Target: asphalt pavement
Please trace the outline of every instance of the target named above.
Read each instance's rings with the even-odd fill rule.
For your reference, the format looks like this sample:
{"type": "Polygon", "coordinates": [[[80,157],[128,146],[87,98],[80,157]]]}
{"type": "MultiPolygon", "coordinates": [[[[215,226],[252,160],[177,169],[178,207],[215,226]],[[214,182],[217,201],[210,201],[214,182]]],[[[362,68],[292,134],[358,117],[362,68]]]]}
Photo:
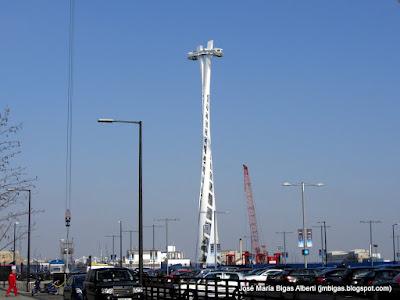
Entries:
{"type": "Polygon", "coordinates": [[[40,300],[60,300],[64,298],[60,295],[52,295],[44,293],[42,293],[38,294],[33,297],[29,294],[23,291],[19,292],[18,296],[14,296],[13,292],[11,292],[9,297],[7,299],[6,294],[6,290],[2,288],[0,288],[0,299],[20,300],[31,300],[35,299],[40,300]]]}

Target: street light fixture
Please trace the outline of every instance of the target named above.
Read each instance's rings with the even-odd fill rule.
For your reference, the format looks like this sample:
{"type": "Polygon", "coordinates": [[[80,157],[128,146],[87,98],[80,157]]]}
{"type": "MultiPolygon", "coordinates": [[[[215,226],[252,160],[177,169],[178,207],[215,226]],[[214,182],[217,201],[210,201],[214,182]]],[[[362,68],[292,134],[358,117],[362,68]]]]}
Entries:
{"type": "Polygon", "coordinates": [[[363,220],[359,222],[363,224],[369,224],[370,238],[369,253],[371,266],[373,266],[373,253],[372,255],[373,247],[372,228],[372,224],[377,224],[382,222],[379,220],[371,220],[363,221],[363,220]]]}
{"type": "Polygon", "coordinates": [[[131,121],[121,120],[107,119],[103,118],[98,120],[99,123],[123,123],[134,124],[139,125],[139,152],[138,157],[139,162],[138,171],[139,175],[138,176],[138,180],[139,190],[138,194],[139,208],[139,218],[138,222],[139,238],[139,283],[142,284],[143,282],[143,214],[142,183],[142,121],[131,121]]]}
{"type": "Polygon", "coordinates": [[[304,197],[305,187],[321,187],[325,185],[323,183],[319,183],[313,184],[302,182],[293,184],[293,183],[288,182],[284,182],[281,186],[288,187],[301,187],[301,191],[302,211],[302,223],[303,229],[302,227],[303,233],[303,251],[304,263],[304,267],[307,268],[307,251],[306,234],[305,215],[305,203],[304,205],[305,200],[304,197]]]}
{"type": "Polygon", "coordinates": [[[392,224],[392,229],[393,245],[393,263],[396,263],[396,253],[395,238],[395,226],[399,225],[399,223],[394,223],[396,224],[392,224]]]}
{"type": "Polygon", "coordinates": [[[27,264],[27,274],[26,291],[29,292],[30,269],[30,253],[31,233],[31,189],[17,188],[11,188],[7,190],[9,191],[21,192],[28,192],[28,237],[27,264]]]}

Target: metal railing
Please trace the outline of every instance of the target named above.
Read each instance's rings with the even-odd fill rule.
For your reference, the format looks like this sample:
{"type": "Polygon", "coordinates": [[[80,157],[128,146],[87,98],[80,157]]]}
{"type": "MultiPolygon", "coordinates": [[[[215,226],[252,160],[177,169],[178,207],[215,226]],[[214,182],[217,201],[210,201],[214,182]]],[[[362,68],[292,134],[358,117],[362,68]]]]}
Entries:
{"type": "Polygon", "coordinates": [[[356,296],[370,299],[377,295],[382,299],[388,299],[384,297],[392,296],[385,292],[384,293],[356,294],[353,292],[334,292],[302,291],[298,291],[294,288],[298,285],[316,287],[320,284],[314,283],[283,283],[263,281],[228,279],[221,279],[215,278],[211,279],[201,278],[179,278],[174,279],[149,277],[144,279],[143,283],[144,299],[176,299],[185,300],[230,299],[240,300],[283,299],[307,299],[309,297],[312,299],[323,299],[327,300],[338,299],[344,299],[348,296],[356,296]],[[280,289],[275,288],[280,286],[280,289]]]}
{"type": "Polygon", "coordinates": [[[147,299],[186,299],[190,300],[201,299],[224,299],[228,298],[233,299],[243,299],[242,288],[249,282],[242,280],[225,279],[185,278],[176,279],[160,278],[146,278],[143,283],[145,295],[147,299]]]}

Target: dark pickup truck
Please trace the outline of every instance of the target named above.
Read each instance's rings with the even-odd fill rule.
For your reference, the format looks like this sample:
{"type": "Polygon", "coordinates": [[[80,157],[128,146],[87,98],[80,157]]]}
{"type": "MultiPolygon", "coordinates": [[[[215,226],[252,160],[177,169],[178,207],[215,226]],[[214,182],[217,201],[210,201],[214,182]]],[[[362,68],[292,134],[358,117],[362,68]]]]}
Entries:
{"type": "Polygon", "coordinates": [[[100,268],[98,269],[93,269],[89,270],[83,283],[83,298],[87,300],[124,300],[143,299],[143,287],[139,285],[138,280],[134,272],[126,268],[100,268]]]}

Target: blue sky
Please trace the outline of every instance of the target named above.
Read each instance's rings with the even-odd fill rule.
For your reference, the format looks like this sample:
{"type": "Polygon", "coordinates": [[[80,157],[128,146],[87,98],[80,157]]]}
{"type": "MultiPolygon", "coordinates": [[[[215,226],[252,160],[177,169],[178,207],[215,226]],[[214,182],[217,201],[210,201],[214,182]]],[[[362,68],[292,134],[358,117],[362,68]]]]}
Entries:
{"type": "MultiPolygon", "coordinates": [[[[197,205],[200,181],[201,121],[200,74],[198,64],[186,59],[186,53],[212,38],[226,55],[212,63],[212,134],[217,208],[231,213],[220,216],[219,225],[223,248],[237,247],[239,237],[248,234],[248,223],[243,188],[242,163],[249,165],[262,239],[271,253],[282,243],[275,231],[296,231],[301,223],[299,190],[281,188],[282,181],[325,182],[325,188],[306,190],[307,223],[312,226],[324,218],[332,227],[328,233],[328,248],[338,250],[368,247],[368,228],[358,220],[371,218],[383,221],[374,230],[378,248],[389,258],[391,254],[391,223],[400,220],[398,183],[400,178],[399,139],[399,94],[400,46],[399,35],[400,7],[397,1],[324,1],[206,1],[198,2],[176,1],[76,1],[74,97],[73,110],[73,172],[72,231],[78,256],[98,253],[99,244],[110,249],[110,242],[102,236],[118,232],[118,219],[131,228],[137,228],[137,130],[128,126],[96,124],[96,118],[142,119],[144,123],[144,193],[145,225],[152,225],[154,217],[179,217],[181,222],[171,225],[170,239],[190,256],[194,254],[195,246],[197,205]]],[[[11,108],[14,122],[23,122],[21,163],[39,178],[34,196],[34,205],[46,211],[36,217],[37,229],[32,247],[44,257],[58,256],[58,240],[64,237],[65,173],[68,1],[1,1],[0,5],[0,104],[11,108]]],[[[300,257],[293,235],[288,242],[292,258],[300,257]]],[[[158,231],[157,245],[164,246],[164,232],[158,231]]],[[[145,246],[150,248],[151,238],[149,229],[145,237],[145,246]]],[[[315,232],[316,242],[319,246],[319,233],[315,232]]]]}

